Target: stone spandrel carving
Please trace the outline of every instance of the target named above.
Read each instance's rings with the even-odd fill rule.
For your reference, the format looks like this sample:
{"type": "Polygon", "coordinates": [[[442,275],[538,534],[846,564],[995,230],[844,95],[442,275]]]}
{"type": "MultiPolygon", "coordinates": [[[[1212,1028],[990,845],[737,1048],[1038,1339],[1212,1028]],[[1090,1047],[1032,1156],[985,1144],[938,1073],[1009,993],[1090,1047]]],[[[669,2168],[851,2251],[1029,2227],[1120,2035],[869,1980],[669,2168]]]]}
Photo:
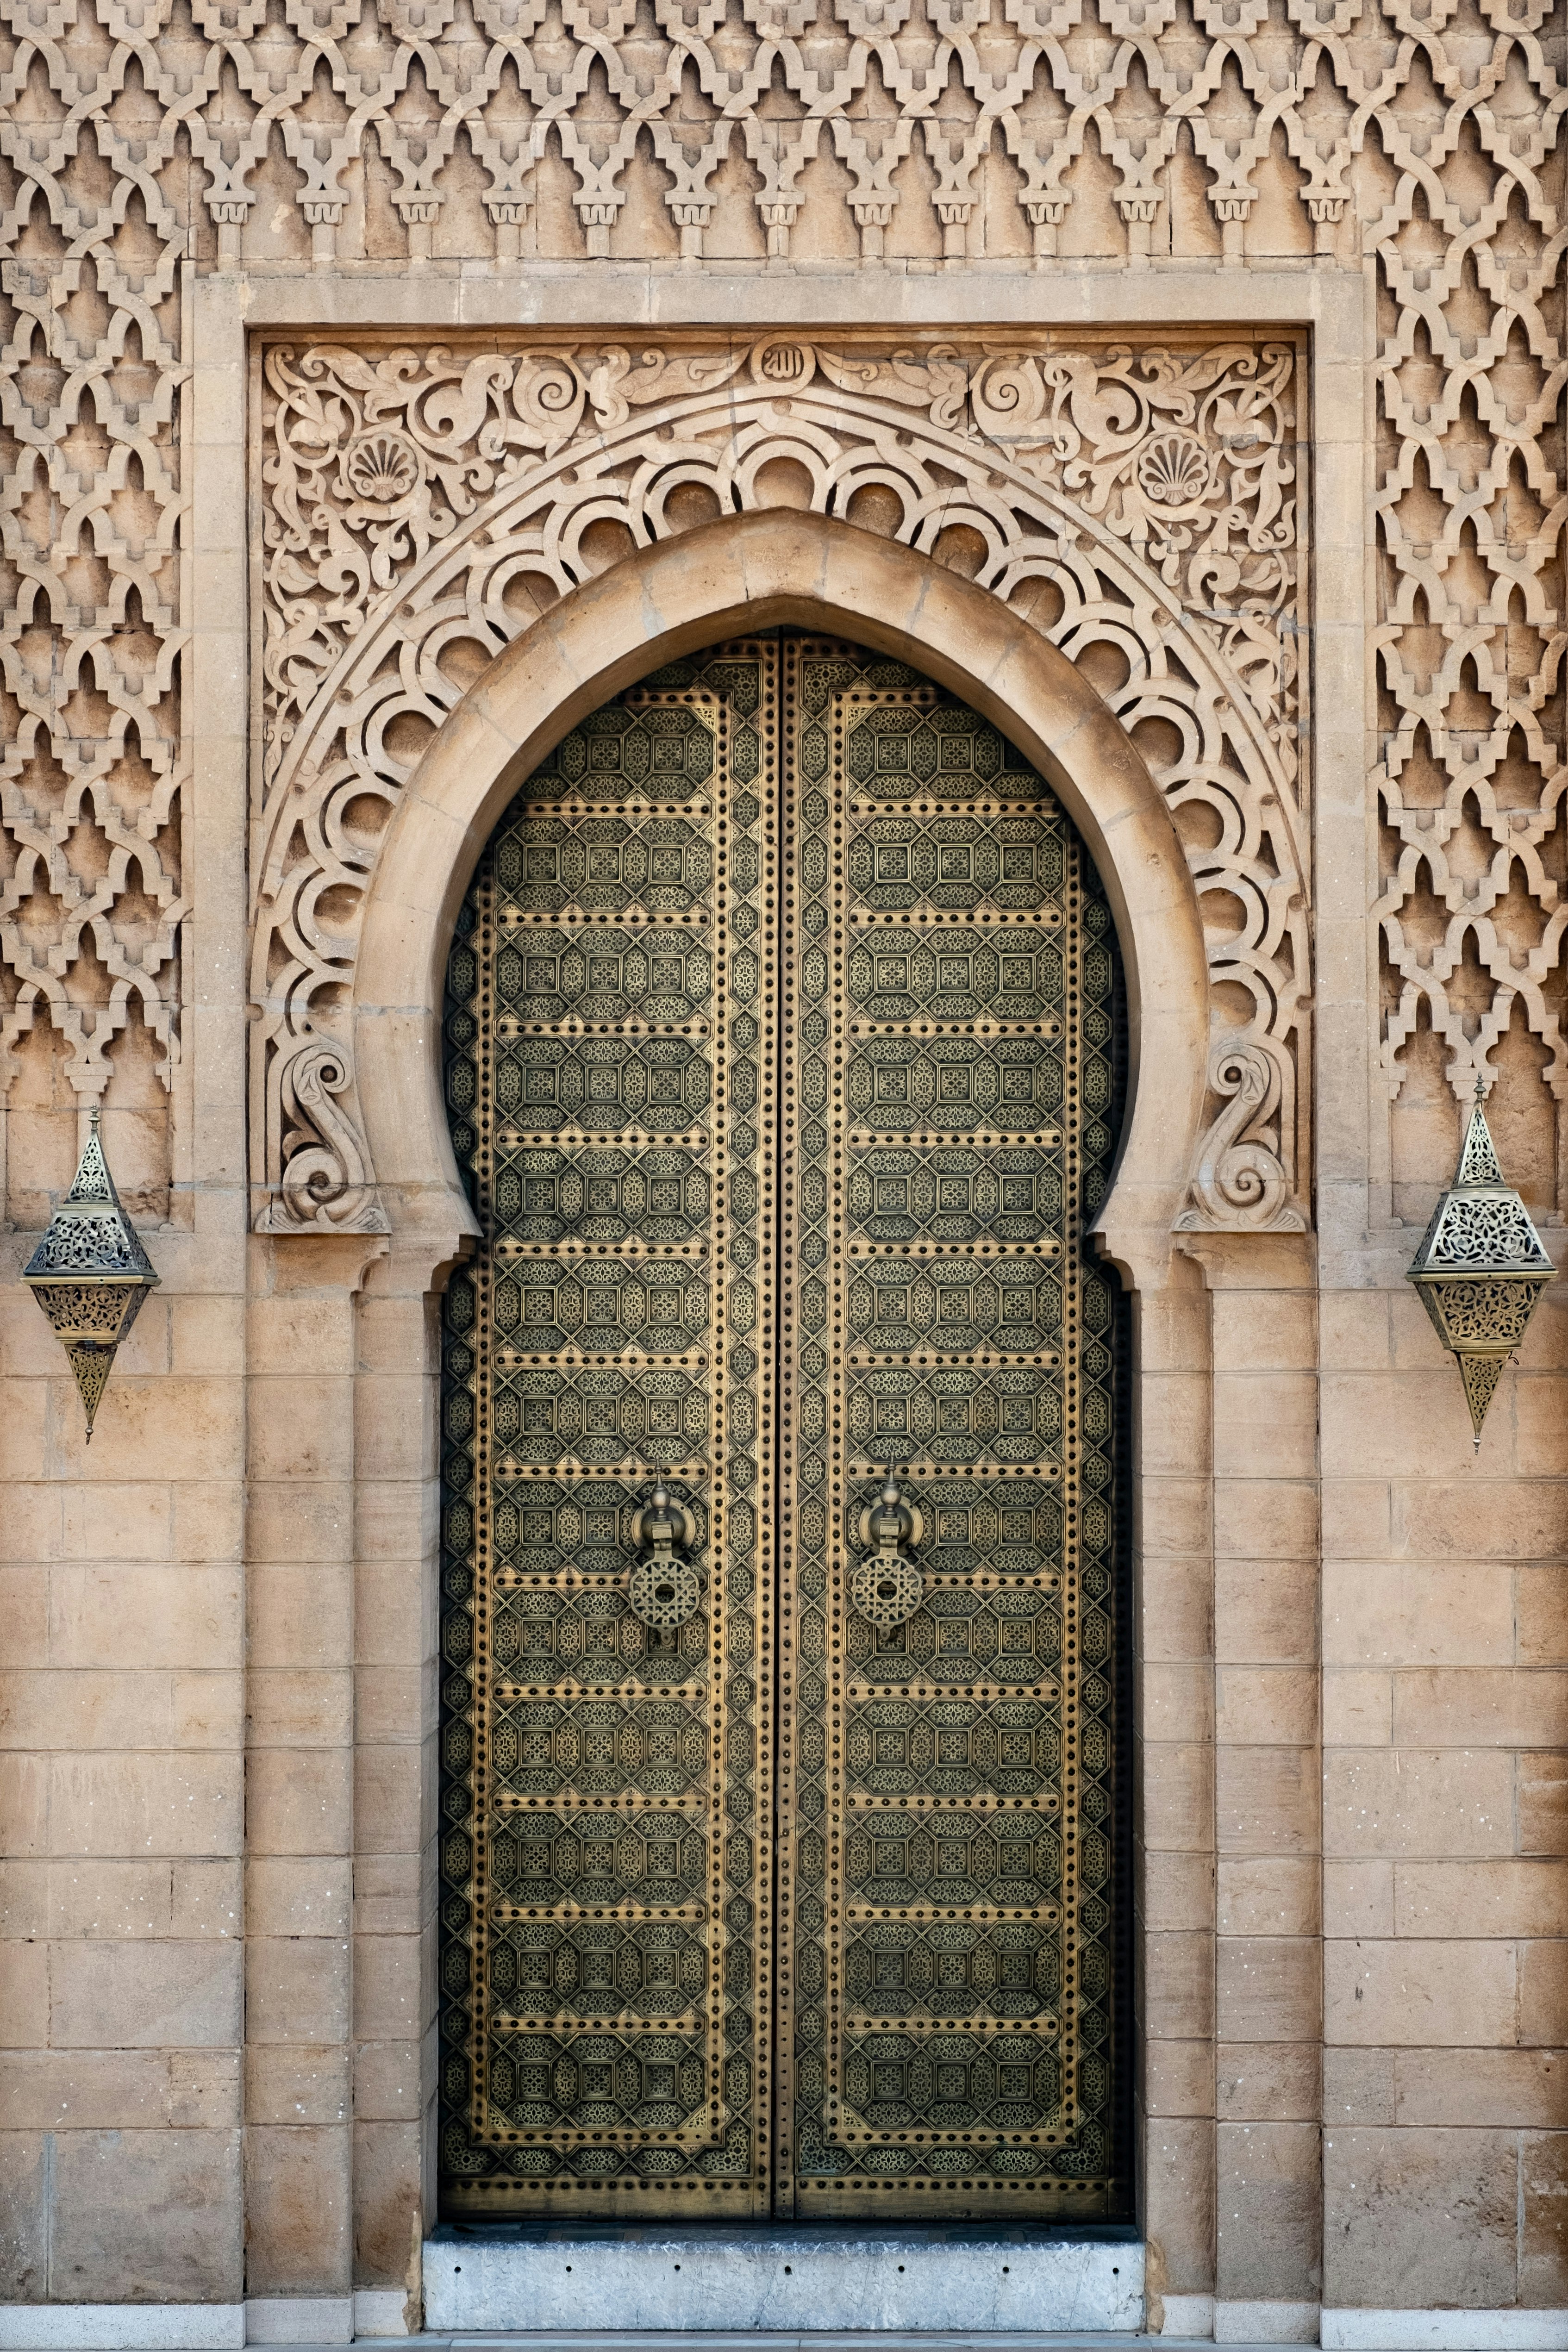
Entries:
{"type": "Polygon", "coordinates": [[[254,959],[253,1127],[263,1228],[283,1232],[362,1225],[383,1216],[353,1101],[348,1016],[361,908],[381,831],[371,812],[392,805],[443,718],[485,664],[550,604],[617,557],[714,516],[773,503],[781,467],[813,508],[903,541],[969,574],[1038,627],[1089,677],[1141,747],[1171,802],[1211,928],[1213,1134],[1199,1150],[1189,1223],[1234,1231],[1302,1226],[1309,893],[1298,769],[1300,563],[1293,344],[1054,349],[950,342],[902,352],[774,340],[638,351],[595,342],[531,349],[268,346],[262,363],[263,607],[260,623],[267,731],[254,959]]]}

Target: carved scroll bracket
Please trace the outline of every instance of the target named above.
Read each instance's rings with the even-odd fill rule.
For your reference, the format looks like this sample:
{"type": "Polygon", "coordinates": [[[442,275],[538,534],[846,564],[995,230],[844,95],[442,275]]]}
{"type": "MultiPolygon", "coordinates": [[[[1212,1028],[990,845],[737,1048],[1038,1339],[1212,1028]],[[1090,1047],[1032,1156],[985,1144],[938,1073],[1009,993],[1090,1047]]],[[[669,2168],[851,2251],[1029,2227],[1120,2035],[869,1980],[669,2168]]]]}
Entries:
{"type": "Polygon", "coordinates": [[[1210,1051],[1209,1088],[1226,1106],[1201,1139],[1192,1172],[1193,1204],[1176,1219],[1177,1231],[1304,1231],[1306,1219],[1289,1198],[1279,1148],[1281,1102],[1289,1066],[1264,1043],[1233,1045],[1222,1040],[1210,1051]]]}

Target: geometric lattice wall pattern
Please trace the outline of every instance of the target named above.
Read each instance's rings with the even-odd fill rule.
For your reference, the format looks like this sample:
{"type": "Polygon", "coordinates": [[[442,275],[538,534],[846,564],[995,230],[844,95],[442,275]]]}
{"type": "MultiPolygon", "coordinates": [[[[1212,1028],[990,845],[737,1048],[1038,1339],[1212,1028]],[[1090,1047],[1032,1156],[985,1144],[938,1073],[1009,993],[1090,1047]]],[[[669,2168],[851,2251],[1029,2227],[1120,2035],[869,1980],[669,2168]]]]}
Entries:
{"type": "MultiPolygon", "coordinates": [[[[178,1051],[178,937],[183,913],[178,809],[182,778],[179,392],[183,356],[180,260],[187,247],[189,145],[174,114],[181,71],[171,52],[158,60],[154,21],[110,10],[100,25],[68,1],[63,8],[9,13],[0,85],[1,205],[0,613],[4,742],[0,761],[0,1103],[15,1094],[47,1110],[96,1105],[117,1076],[119,1103],[166,1124],[165,1100],[178,1051]]],[[[68,1118],[51,1171],[58,1188],[68,1180],[78,1121],[68,1118]]],[[[148,1176],[167,1152],[153,1153],[121,1155],[121,1174],[148,1176]]],[[[163,1202],[133,1180],[127,1204],[146,1213],[163,1202]]],[[[36,1168],[14,1171],[24,1192],[36,1168]]]]}
{"type": "MultiPolygon", "coordinates": [[[[181,383],[193,354],[183,272],[479,260],[579,272],[595,260],[931,268],[1096,260],[1135,270],[1173,253],[1240,265],[1280,256],[1369,275],[1377,314],[1378,604],[1373,643],[1385,834],[1374,904],[1384,965],[1383,1045],[1392,1093],[1426,1053],[1460,1101],[1516,1033],[1560,1101],[1568,1089],[1557,945],[1562,915],[1563,357],[1563,21],[1547,0],[656,0],[651,11],[563,0],[7,0],[0,9],[0,349],[5,743],[0,787],[0,1074],[14,1105],[63,1071],[71,1101],[90,1101],[133,1046],[158,1110],[177,1050],[182,522],[181,383]]],[[[1283,1002],[1266,1015],[1225,997],[1247,1053],[1213,1072],[1236,1163],[1210,1151],[1192,1213],[1222,1222],[1301,1214],[1298,1016],[1283,1002]]],[[[374,1215],[347,1076],[328,1047],[277,1087],[263,1161],[264,1218],[286,1230],[374,1215]]],[[[1122,545],[1178,600],[1210,609],[1216,647],[1241,617],[1279,660],[1282,580],[1254,584],[1262,552],[1281,563],[1302,484],[1277,478],[1237,535],[1195,533],[1187,548],[1122,545]],[[1271,550],[1252,544],[1267,495],[1279,498],[1271,550]]],[[[1059,477],[1142,423],[1112,400],[1088,428],[1072,408],[1110,362],[1087,345],[1038,399],[1068,425],[1016,467],[1059,477]]],[[[1245,702],[1284,769],[1295,719],[1247,667],[1245,702]]],[[[602,346],[585,356],[595,422],[641,378],[602,346]]],[[[1246,401],[1232,420],[1191,424],[1194,488],[1222,441],[1256,429],[1246,401]]],[[[932,431],[990,446],[971,394],[951,412],[921,392],[932,431]]],[[[374,604],[374,561],[363,539],[336,594],[374,604]]],[[[972,386],[986,363],[1026,357],[1016,349],[952,361],[972,386]]],[[[1252,887],[1287,894],[1271,845],[1252,887]]],[[[1251,952],[1255,908],[1228,917],[1251,952]]]]}
{"type": "Polygon", "coordinates": [[[443,717],[489,658],[560,595],[628,551],[728,512],[795,504],[906,541],[970,575],[1036,625],[1090,677],[1142,749],[1170,799],[1210,928],[1212,1119],[1196,1157],[1187,1223],[1228,1229],[1300,1227],[1306,1093],[1300,1076],[1310,978],[1300,742],[1297,350],[1290,341],[1142,349],[1077,343],[720,341],[710,336],[637,350],[603,343],[407,349],[267,344],[260,356],[263,600],[258,622],[266,714],[255,931],[252,1131],[265,1230],[352,1229],[383,1218],[355,1105],[348,1018],[360,907],[384,816],[443,717]]]}

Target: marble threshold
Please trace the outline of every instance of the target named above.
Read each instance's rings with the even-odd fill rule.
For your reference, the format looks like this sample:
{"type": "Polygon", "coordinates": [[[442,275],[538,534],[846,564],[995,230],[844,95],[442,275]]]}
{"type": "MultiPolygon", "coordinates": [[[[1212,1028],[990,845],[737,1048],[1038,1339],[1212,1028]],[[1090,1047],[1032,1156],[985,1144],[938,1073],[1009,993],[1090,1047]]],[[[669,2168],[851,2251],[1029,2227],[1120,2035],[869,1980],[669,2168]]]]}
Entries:
{"type": "Polygon", "coordinates": [[[1135,2333],[1144,2323],[1144,2245],[1131,2229],[1058,2236],[1020,2229],[790,2225],[771,2228],[649,2226],[600,2232],[563,2228],[509,2231],[447,2224],[426,2241],[423,2261],[425,2325],[434,2330],[604,2331],[858,2332],[977,2336],[1135,2333]]]}

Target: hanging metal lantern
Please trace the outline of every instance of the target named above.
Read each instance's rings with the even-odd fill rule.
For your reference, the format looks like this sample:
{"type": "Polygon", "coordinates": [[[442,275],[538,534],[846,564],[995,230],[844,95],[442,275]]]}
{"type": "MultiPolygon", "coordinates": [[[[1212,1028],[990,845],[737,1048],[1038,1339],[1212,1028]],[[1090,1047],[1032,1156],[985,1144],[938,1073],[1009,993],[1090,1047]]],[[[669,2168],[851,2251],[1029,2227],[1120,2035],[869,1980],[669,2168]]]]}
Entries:
{"type": "Polygon", "coordinates": [[[128,1334],[148,1293],[160,1280],[121,1207],[100,1140],[98,1107],[94,1106],[87,1141],[72,1183],[22,1275],[67,1353],[85,1409],[88,1444],[118,1346],[128,1334]]]}
{"type": "Polygon", "coordinates": [[[1556,1272],[1520,1195],[1503,1178],[1483,1112],[1483,1084],[1479,1079],[1453,1184],[1441,1195],[1406,1278],[1416,1287],[1442,1344],[1456,1356],[1471,1416],[1476,1447],[1505,1362],[1522,1339],[1540,1297],[1556,1272]]]}

